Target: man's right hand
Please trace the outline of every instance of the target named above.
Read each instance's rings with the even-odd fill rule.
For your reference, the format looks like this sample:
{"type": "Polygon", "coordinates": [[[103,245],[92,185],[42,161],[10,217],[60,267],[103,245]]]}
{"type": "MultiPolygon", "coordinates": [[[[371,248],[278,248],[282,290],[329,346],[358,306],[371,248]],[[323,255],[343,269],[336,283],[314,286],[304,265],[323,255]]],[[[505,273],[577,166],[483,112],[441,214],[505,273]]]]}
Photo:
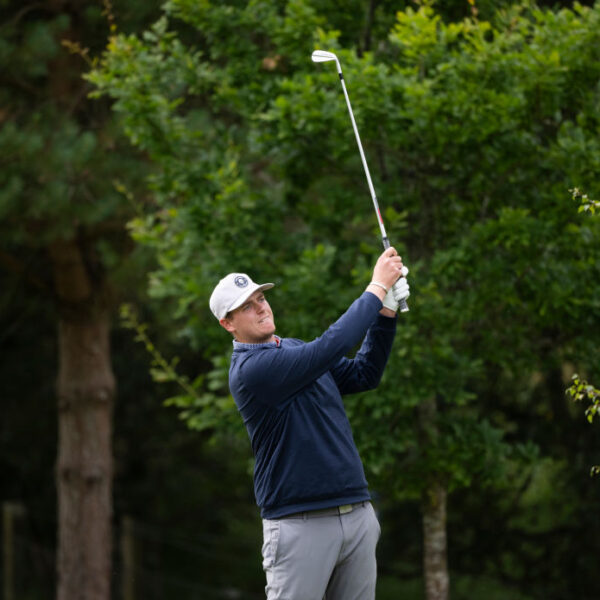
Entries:
{"type": "Polygon", "coordinates": [[[372,281],[378,282],[382,284],[389,290],[393,285],[402,275],[403,264],[401,259],[394,247],[390,247],[383,252],[379,257],[373,271],[372,281]]]}

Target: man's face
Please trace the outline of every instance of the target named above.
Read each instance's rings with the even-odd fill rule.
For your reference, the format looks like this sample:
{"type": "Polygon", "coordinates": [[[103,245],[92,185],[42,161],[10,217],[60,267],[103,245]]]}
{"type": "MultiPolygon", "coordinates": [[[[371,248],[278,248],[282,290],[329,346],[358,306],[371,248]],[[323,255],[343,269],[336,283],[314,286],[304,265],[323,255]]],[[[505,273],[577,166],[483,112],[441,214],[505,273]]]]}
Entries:
{"type": "Polygon", "coordinates": [[[228,314],[225,318],[220,320],[220,324],[228,331],[233,334],[236,340],[243,343],[262,343],[274,340],[273,335],[275,331],[275,325],[272,311],[262,291],[257,291],[249,297],[244,304],[228,314]]]}

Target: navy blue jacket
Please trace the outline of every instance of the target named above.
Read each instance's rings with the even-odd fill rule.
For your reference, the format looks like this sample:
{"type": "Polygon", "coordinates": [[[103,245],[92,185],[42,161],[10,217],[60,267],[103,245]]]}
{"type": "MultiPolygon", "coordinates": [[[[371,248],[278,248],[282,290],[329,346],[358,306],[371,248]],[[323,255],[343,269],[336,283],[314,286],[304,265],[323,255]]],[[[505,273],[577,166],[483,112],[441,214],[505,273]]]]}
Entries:
{"type": "Polygon", "coordinates": [[[319,337],[308,343],[289,338],[261,344],[245,344],[235,341],[229,376],[230,389],[248,432],[255,457],[254,485],[256,500],[263,518],[275,518],[298,512],[326,508],[370,499],[362,465],[344,408],[341,396],[375,388],[380,380],[391,349],[396,327],[396,319],[378,315],[383,305],[378,297],[365,291],[335,323],[319,337]],[[362,340],[363,344],[353,360],[344,357],[362,340]]]}

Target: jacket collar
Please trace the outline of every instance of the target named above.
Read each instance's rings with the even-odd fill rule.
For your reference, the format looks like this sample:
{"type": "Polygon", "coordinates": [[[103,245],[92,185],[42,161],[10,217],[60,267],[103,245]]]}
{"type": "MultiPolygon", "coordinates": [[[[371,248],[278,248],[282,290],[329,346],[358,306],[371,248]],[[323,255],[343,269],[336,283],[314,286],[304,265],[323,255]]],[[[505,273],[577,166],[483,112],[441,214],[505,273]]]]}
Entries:
{"type": "Polygon", "coordinates": [[[233,339],[233,347],[234,351],[239,350],[251,350],[263,348],[271,348],[280,347],[282,339],[278,336],[274,336],[276,341],[261,343],[243,343],[233,339]]]}

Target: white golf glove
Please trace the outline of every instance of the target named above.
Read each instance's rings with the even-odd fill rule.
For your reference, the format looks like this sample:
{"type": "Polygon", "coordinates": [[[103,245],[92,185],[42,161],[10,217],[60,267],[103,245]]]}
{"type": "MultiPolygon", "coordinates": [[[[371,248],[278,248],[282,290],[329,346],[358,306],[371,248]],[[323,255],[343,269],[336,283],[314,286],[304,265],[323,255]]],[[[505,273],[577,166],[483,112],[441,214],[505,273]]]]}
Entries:
{"type": "Polygon", "coordinates": [[[407,267],[403,266],[402,271],[402,275],[387,293],[383,300],[383,305],[387,308],[396,312],[397,312],[400,301],[404,300],[410,296],[409,285],[406,276],[409,271],[407,267]]]}
{"type": "Polygon", "coordinates": [[[395,312],[397,312],[399,304],[394,298],[393,291],[391,288],[387,293],[382,302],[384,307],[389,309],[395,312]]]}

